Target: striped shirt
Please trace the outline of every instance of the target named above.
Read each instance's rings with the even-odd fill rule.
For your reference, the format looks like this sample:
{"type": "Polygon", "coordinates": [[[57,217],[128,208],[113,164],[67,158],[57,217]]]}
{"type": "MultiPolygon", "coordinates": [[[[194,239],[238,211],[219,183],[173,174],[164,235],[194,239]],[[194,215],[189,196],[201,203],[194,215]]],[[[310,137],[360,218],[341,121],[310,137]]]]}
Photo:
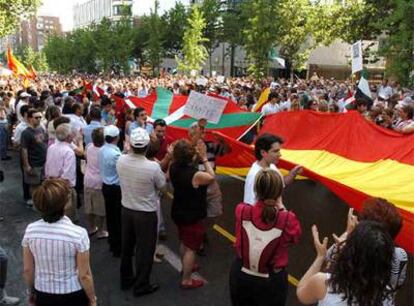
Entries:
{"type": "Polygon", "coordinates": [[[41,292],[53,294],[66,294],[78,291],[82,289],[77,273],[76,254],[88,251],[90,244],[87,231],[83,228],[73,224],[68,217],[64,216],[58,221],[54,223],[48,223],[42,220],[39,220],[28,225],[22,242],[22,247],[28,247],[33,255],[35,264],[35,281],[34,285],[35,289],[41,292]]]}

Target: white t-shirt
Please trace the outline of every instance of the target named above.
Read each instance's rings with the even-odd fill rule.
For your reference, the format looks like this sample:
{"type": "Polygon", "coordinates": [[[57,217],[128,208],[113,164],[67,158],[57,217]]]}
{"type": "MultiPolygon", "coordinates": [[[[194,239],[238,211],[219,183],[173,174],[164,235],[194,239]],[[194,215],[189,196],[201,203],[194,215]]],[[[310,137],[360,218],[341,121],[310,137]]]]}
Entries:
{"type": "Polygon", "coordinates": [[[280,107],[278,103],[273,104],[269,102],[264,105],[262,109],[262,113],[264,116],[276,113],[280,111],[280,107]]]}
{"type": "MultiPolygon", "coordinates": [[[[252,165],[246,177],[244,189],[244,198],[243,202],[247,204],[254,205],[256,202],[256,196],[254,192],[254,186],[255,180],[257,173],[263,168],[259,165],[258,161],[255,161],[252,165]]],[[[283,184],[284,185],[283,177],[279,169],[273,164],[271,164],[269,168],[276,171],[276,172],[281,176],[283,184]]]]}

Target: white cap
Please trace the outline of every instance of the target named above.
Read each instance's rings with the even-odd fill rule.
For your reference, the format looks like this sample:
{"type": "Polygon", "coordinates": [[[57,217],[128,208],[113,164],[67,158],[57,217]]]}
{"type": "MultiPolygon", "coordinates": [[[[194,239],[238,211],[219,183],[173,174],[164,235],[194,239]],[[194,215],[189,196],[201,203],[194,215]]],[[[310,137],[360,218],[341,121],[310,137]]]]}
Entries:
{"type": "Polygon", "coordinates": [[[30,94],[26,92],[22,92],[19,97],[22,98],[32,97],[31,96],[30,94]]]}
{"type": "Polygon", "coordinates": [[[104,137],[108,136],[112,137],[116,137],[119,136],[119,130],[116,126],[112,125],[111,125],[104,127],[104,137]]]}
{"type": "Polygon", "coordinates": [[[137,148],[143,148],[147,146],[150,141],[150,137],[148,133],[145,129],[139,127],[137,128],[136,128],[131,131],[130,139],[130,143],[132,147],[137,148]]]}

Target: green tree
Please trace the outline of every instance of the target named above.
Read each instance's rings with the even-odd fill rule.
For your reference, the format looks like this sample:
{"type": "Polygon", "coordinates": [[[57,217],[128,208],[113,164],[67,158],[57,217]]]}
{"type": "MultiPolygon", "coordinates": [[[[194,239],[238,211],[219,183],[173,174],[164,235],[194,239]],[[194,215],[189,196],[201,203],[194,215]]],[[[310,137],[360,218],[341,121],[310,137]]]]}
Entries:
{"type": "Polygon", "coordinates": [[[277,11],[278,10],[277,3],[273,0],[253,0],[242,5],[244,12],[249,15],[243,34],[245,35],[244,45],[249,63],[248,71],[256,78],[260,78],[267,75],[269,67],[268,54],[276,41],[278,26],[276,21],[277,11]]]}
{"type": "Polygon", "coordinates": [[[212,68],[212,54],[215,48],[219,45],[219,41],[222,36],[222,28],[221,3],[216,0],[204,0],[201,5],[200,9],[204,18],[206,25],[203,32],[203,36],[207,39],[204,44],[207,50],[209,59],[209,70],[211,76],[212,68]]]}
{"type": "Polygon", "coordinates": [[[390,76],[394,76],[402,85],[409,86],[414,86],[414,2],[405,0],[395,0],[393,1],[394,6],[390,15],[386,18],[383,21],[385,25],[387,37],[385,38],[384,45],[380,52],[383,55],[388,59],[387,72],[390,76]]]}
{"type": "Polygon", "coordinates": [[[0,37],[3,37],[14,32],[18,26],[20,21],[22,17],[27,17],[32,15],[35,13],[41,2],[40,0],[0,0],[0,37]]]}
{"type": "Polygon", "coordinates": [[[149,20],[149,16],[141,16],[138,22],[135,26],[132,31],[132,37],[133,45],[132,56],[138,59],[140,68],[147,63],[146,52],[145,52],[148,40],[149,40],[150,33],[149,20]]]}
{"type": "Polygon", "coordinates": [[[162,26],[164,30],[163,32],[162,47],[165,51],[167,56],[173,56],[178,55],[181,50],[183,46],[183,40],[184,32],[187,26],[187,22],[188,14],[186,7],[180,2],[176,2],[174,7],[168,11],[163,14],[162,19],[162,26]]]}
{"type": "Polygon", "coordinates": [[[244,37],[242,29],[246,27],[248,16],[242,13],[245,12],[241,9],[240,5],[238,6],[234,5],[222,13],[222,22],[223,24],[222,29],[222,33],[221,41],[226,42],[230,45],[230,72],[231,76],[235,76],[234,65],[234,60],[236,47],[244,45],[244,37]]]}
{"type": "Polygon", "coordinates": [[[206,58],[208,53],[204,44],[207,39],[203,35],[203,31],[206,27],[206,23],[204,19],[203,14],[198,6],[193,6],[190,15],[188,19],[188,27],[185,32],[183,37],[184,42],[182,52],[183,58],[181,59],[176,56],[177,61],[179,70],[185,72],[189,72],[193,70],[199,71],[206,58]]]}
{"type": "Polygon", "coordinates": [[[313,9],[311,3],[307,0],[297,0],[295,1],[283,0],[278,1],[277,18],[280,24],[277,33],[276,42],[280,49],[279,54],[285,59],[289,65],[291,76],[291,82],[293,79],[294,70],[296,69],[300,70],[305,68],[304,66],[309,57],[311,50],[313,46],[310,41],[313,30],[310,20],[310,11],[313,9]]]}
{"type": "Polygon", "coordinates": [[[70,38],[56,35],[52,35],[48,37],[47,43],[44,45],[43,51],[46,57],[50,70],[59,72],[60,73],[69,73],[74,67],[72,61],[75,56],[74,52],[75,48],[70,38]]]}
{"type": "Polygon", "coordinates": [[[22,63],[28,68],[31,64],[37,71],[41,72],[44,72],[48,70],[47,59],[46,61],[45,53],[41,51],[37,52],[34,51],[30,46],[26,46],[23,50],[23,52],[21,57],[22,59],[22,63]]]}
{"type": "Polygon", "coordinates": [[[155,75],[159,73],[159,68],[162,56],[163,56],[162,41],[162,25],[160,17],[158,14],[159,4],[159,0],[154,0],[154,7],[151,12],[149,19],[149,36],[147,44],[147,55],[149,63],[152,67],[153,73],[155,75]]]}

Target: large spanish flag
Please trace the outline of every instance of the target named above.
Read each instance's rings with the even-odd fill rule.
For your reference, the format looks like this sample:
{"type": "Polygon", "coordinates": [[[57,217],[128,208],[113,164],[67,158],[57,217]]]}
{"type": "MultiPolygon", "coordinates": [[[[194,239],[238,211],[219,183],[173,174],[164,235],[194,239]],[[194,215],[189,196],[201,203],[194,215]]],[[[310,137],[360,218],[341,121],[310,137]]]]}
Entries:
{"type": "MultiPolygon", "coordinates": [[[[137,107],[143,107],[151,118],[155,120],[160,118],[164,119],[176,112],[186,104],[188,96],[178,95],[174,95],[171,91],[158,87],[155,92],[145,98],[131,97],[126,98],[125,101],[128,106],[132,108],[137,107]]],[[[241,137],[253,126],[258,122],[262,114],[249,112],[242,110],[233,102],[229,100],[224,110],[220,120],[217,124],[208,123],[206,127],[207,130],[211,130],[218,131],[232,138],[237,139],[241,137]]],[[[188,128],[192,123],[196,121],[195,119],[180,115],[177,119],[170,124],[171,126],[183,128],[188,128]]],[[[225,99],[225,98],[214,96],[218,98],[225,99]]]]}
{"type": "MultiPolygon", "coordinates": [[[[356,112],[352,112],[341,114],[321,113],[308,111],[278,113],[265,119],[264,125],[260,133],[272,133],[283,137],[285,141],[282,152],[282,160],[278,166],[282,168],[291,168],[293,164],[302,164],[306,170],[304,174],[308,177],[319,181],[325,185],[351,206],[359,210],[363,201],[369,197],[381,197],[396,205],[404,219],[403,229],[397,238],[397,242],[410,252],[414,252],[414,135],[405,135],[384,129],[366,120],[356,112]]],[[[224,173],[243,174],[248,169],[248,164],[237,164],[236,156],[226,156],[218,160],[218,165],[223,166],[224,173]]],[[[244,149],[241,162],[247,159],[248,152],[244,149]]]]}
{"type": "MultiPolygon", "coordinates": [[[[305,167],[303,176],[319,181],[355,209],[360,210],[363,201],[370,197],[381,197],[386,199],[397,206],[404,220],[403,227],[396,241],[409,252],[414,255],[414,145],[414,135],[408,136],[384,129],[367,121],[356,112],[351,112],[340,114],[319,113],[308,111],[284,112],[267,117],[260,133],[272,133],[283,137],[285,141],[282,152],[282,158],[277,166],[281,169],[289,170],[298,163],[305,167]]],[[[217,172],[226,175],[236,175],[245,176],[255,159],[253,146],[245,144],[225,135],[221,135],[231,147],[231,152],[223,156],[217,158],[217,172]]],[[[169,127],[168,133],[170,140],[186,137],[185,130],[169,127]]],[[[208,133],[207,137],[215,137],[208,133]]]]}

